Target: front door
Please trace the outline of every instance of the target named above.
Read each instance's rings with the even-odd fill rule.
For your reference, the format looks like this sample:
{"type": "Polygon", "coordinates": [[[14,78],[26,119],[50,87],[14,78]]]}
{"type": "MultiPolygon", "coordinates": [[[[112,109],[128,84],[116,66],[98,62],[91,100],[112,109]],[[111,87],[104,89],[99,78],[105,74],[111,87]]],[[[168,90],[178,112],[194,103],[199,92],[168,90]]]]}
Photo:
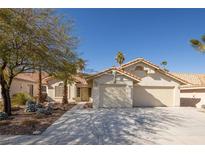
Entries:
{"type": "Polygon", "coordinates": [[[81,90],[81,101],[89,101],[88,88],[82,87],[81,90]]]}

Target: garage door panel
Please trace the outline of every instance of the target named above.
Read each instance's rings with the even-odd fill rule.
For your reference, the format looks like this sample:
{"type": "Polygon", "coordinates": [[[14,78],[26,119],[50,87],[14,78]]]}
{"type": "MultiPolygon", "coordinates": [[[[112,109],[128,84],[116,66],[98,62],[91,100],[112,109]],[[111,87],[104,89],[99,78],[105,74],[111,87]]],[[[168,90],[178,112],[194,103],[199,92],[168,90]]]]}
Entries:
{"type": "Polygon", "coordinates": [[[110,108],[115,107],[126,107],[130,106],[130,100],[125,86],[102,86],[101,89],[101,100],[100,107],[110,108]]]}
{"type": "Polygon", "coordinates": [[[173,104],[173,94],[174,90],[173,87],[149,87],[137,86],[135,87],[134,88],[133,97],[134,101],[133,105],[137,107],[142,106],[146,107],[159,106],[172,106],[173,104]]]}

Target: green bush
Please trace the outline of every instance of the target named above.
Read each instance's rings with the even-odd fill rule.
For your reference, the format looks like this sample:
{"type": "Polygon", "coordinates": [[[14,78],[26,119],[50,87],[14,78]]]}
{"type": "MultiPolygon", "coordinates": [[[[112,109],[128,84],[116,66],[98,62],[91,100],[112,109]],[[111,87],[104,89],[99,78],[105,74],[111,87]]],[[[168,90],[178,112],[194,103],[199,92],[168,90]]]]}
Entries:
{"type": "Polygon", "coordinates": [[[13,94],[12,101],[12,105],[17,106],[21,105],[25,105],[27,101],[32,99],[32,98],[29,94],[25,93],[18,93],[14,95],[13,94]]]}

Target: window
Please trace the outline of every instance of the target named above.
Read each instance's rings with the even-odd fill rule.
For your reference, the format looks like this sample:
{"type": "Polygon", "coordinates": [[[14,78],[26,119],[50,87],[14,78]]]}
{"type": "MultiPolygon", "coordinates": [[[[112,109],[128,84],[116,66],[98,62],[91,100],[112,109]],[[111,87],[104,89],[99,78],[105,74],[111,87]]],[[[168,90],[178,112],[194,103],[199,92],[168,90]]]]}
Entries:
{"type": "Polygon", "coordinates": [[[92,89],[90,88],[88,88],[88,94],[90,98],[92,95],[92,89]]]}
{"type": "Polygon", "coordinates": [[[63,97],[63,86],[55,86],[55,97],[63,97]]]}
{"type": "Polygon", "coordinates": [[[80,89],[81,88],[77,87],[77,97],[80,97],[80,89]]]}
{"type": "Polygon", "coordinates": [[[145,69],[141,66],[137,66],[136,65],[135,70],[142,71],[145,69]]]}
{"type": "Polygon", "coordinates": [[[45,93],[48,91],[45,89],[47,89],[46,86],[42,86],[42,92],[45,93]]]}

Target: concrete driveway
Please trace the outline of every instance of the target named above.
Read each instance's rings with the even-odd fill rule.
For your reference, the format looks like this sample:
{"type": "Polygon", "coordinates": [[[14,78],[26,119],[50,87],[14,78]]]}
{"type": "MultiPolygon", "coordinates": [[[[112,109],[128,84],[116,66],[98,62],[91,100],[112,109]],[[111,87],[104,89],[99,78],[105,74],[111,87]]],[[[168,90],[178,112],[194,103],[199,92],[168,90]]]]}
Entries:
{"type": "Polygon", "coordinates": [[[205,112],[200,112],[193,108],[179,108],[175,107],[171,108],[161,107],[163,108],[143,108],[121,109],[110,109],[90,110],[80,109],[82,110],[69,111],[65,114],[51,126],[41,135],[37,136],[0,136],[0,144],[205,144],[205,112]]]}

